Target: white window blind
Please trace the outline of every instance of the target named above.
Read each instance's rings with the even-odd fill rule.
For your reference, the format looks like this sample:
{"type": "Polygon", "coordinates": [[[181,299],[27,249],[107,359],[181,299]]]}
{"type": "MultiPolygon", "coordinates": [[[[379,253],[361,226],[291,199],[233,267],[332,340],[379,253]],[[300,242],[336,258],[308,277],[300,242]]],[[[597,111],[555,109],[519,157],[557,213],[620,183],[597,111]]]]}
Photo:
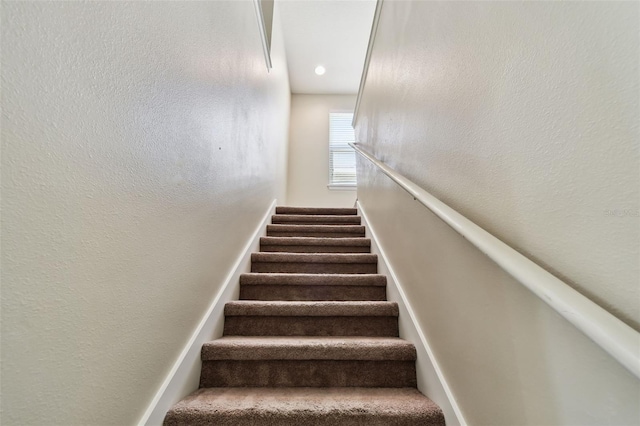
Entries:
{"type": "Polygon", "coordinates": [[[350,142],[355,142],[355,135],[352,125],[353,113],[329,113],[330,129],[329,154],[329,187],[356,187],[356,162],[355,151],[347,144],[350,142]]]}

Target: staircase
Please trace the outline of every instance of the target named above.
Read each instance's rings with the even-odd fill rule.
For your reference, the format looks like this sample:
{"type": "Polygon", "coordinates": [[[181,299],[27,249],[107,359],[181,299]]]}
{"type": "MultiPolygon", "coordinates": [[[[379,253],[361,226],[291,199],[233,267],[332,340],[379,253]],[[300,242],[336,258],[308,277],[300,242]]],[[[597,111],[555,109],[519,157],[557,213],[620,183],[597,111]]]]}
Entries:
{"type": "Polygon", "coordinates": [[[205,344],[202,349],[202,369],[199,389],[174,406],[166,415],[164,425],[277,425],[281,426],[338,425],[445,425],[441,409],[416,389],[415,346],[398,337],[398,305],[386,300],[386,277],[377,274],[377,256],[370,253],[370,242],[355,209],[277,207],[266,237],[261,238],[261,252],[252,254],[252,272],[240,277],[240,300],[225,304],[224,337],[205,344]]]}

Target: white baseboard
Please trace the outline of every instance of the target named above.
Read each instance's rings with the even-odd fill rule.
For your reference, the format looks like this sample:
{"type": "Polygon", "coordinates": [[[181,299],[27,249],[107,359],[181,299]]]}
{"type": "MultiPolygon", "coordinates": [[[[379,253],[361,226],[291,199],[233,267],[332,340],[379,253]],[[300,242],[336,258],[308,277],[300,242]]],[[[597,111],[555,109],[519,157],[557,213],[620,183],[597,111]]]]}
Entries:
{"type": "Polygon", "coordinates": [[[366,228],[366,236],[371,239],[371,252],[378,255],[378,272],[387,276],[387,299],[398,303],[399,309],[399,324],[400,336],[414,344],[417,351],[416,369],[418,388],[421,392],[440,406],[444,413],[447,426],[466,426],[467,424],[429,345],[423,333],[400,282],[397,277],[383,249],[380,245],[376,236],[375,231],[368,219],[366,213],[359,202],[356,202],[358,211],[366,228]]]}
{"type": "Polygon", "coordinates": [[[237,292],[240,274],[250,271],[251,259],[251,253],[259,250],[259,240],[264,234],[272,214],[275,212],[276,200],[274,200],[228,274],[222,286],[184,348],[138,423],[139,426],[147,425],[152,426],[161,425],[168,410],[177,402],[198,388],[201,366],[200,354],[202,345],[213,337],[221,336],[224,323],[224,305],[237,297],[237,292]]]}

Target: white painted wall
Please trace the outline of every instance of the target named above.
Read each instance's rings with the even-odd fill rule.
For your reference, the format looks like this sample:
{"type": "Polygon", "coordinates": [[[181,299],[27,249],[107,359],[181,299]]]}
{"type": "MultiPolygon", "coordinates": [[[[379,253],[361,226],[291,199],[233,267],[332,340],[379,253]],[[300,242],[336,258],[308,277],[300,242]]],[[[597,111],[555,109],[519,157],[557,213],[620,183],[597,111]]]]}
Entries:
{"type": "Polygon", "coordinates": [[[640,143],[639,25],[640,2],[384,2],[357,128],[357,138],[374,154],[507,243],[520,250],[640,330],[640,143]]]}
{"type": "Polygon", "coordinates": [[[293,94],[291,98],[291,116],[290,120],[287,197],[288,204],[292,206],[345,207],[353,207],[356,200],[356,190],[331,190],[327,188],[329,176],[329,112],[352,112],[355,105],[356,96],[350,95],[305,95],[293,94]]]}
{"type": "Polygon", "coordinates": [[[267,74],[252,2],[2,2],[2,425],[131,425],[140,418],[275,196],[284,203],[286,154],[290,95],[280,25],[274,25],[273,71],[267,74]]]}
{"type": "MultiPolygon", "coordinates": [[[[638,2],[384,2],[357,125],[357,137],[366,149],[492,233],[524,253],[635,327],[640,329],[640,218],[639,153],[638,2]]],[[[359,166],[358,197],[407,296],[455,398],[469,424],[594,424],[640,424],[640,383],[599,348],[460,237],[364,161],[359,166]]]]}
{"type": "MultiPolygon", "coordinates": [[[[407,296],[408,304],[433,353],[430,364],[418,351],[422,371],[431,364],[437,365],[442,374],[441,386],[432,383],[420,389],[441,402],[443,387],[450,389],[452,405],[461,410],[460,423],[472,425],[522,425],[541,426],[564,425],[621,426],[640,424],[640,381],[581,332],[515,280],[466,240],[365,160],[360,160],[358,198],[369,224],[395,273],[394,279],[407,296]]],[[[456,424],[456,416],[446,409],[448,424],[456,424]]]]}
{"type": "MultiPolygon", "coordinates": [[[[399,336],[413,343],[416,349],[416,376],[418,390],[437,404],[443,412],[447,426],[457,426],[466,424],[448,388],[441,369],[436,362],[432,349],[427,342],[416,315],[399,280],[398,275],[391,265],[390,260],[387,254],[378,243],[378,236],[373,228],[369,223],[367,214],[358,201],[358,212],[362,219],[362,225],[365,226],[366,237],[371,239],[371,253],[378,255],[378,273],[386,276],[387,281],[386,292],[387,300],[398,303],[399,314],[398,318],[399,336]]],[[[395,254],[403,255],[399,251],[395,254]]]]}

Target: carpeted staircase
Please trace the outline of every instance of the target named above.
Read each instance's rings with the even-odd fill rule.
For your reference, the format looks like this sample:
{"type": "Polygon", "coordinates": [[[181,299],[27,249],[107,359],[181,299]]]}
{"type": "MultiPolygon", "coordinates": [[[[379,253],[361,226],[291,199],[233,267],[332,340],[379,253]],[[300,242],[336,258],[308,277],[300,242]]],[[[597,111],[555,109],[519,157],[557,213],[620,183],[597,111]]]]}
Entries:
{"type": "Polygon", "coordinates": [[[200,389],[175,405],[166,415],[164,425],[280,425],[284,426],[329,425],[445,425],[441,409],[416,389],[415,346],[398,337],[398,305],[386,300],[386,277],[377,274],[377,256],[370,253],[370,242],[355,209],[277,207],[266,237],[261,238],[261,253],[252,253],[252,272],[240,277],[240,300],[225,304],[224,336],[203,345],[200,389]]]}

